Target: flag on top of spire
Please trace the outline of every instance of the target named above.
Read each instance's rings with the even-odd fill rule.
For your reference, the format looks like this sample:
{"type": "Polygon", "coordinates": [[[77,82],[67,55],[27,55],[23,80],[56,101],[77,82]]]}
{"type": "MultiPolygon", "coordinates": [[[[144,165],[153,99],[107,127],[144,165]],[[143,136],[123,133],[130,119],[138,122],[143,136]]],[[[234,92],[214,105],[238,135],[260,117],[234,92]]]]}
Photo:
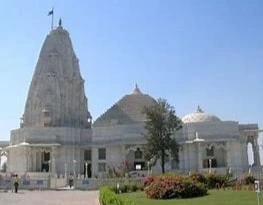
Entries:
{"type": "Polygon", "coordinates": [[[48,13],[48,16],[52,15],[51,24],[51,30],[53,30],[53,23],[54,13],[54,9],[52,6],[52,11],[51,9],[48,13]]]}
{"type": "Polygon", "coordinates": [[[52,11],[51,9],[48,13],[48,16],[53,15],[53,9],[52,7],[52,11]]]}

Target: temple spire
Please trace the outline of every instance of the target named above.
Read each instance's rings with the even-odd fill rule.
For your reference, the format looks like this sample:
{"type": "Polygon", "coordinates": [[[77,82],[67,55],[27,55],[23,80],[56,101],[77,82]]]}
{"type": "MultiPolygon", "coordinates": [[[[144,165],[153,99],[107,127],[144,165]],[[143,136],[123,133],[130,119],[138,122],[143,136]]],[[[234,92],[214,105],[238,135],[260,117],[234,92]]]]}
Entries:
{"type": "Polygon", "coordinates": [[[29,90],[25,107],[24,118],[22,124],[23,127],[78,127],[85,128],[89,127],[90,122],[87,121],[87,117],[91,117],[88,113],[87,100],[84,90],[84,83],[80,71],[78,61],[73,48],[69,33],[66,29],[61,29],[62,21],[60,21],[57,28],[51,31],[47,36],[41,49],[29,90]]]}

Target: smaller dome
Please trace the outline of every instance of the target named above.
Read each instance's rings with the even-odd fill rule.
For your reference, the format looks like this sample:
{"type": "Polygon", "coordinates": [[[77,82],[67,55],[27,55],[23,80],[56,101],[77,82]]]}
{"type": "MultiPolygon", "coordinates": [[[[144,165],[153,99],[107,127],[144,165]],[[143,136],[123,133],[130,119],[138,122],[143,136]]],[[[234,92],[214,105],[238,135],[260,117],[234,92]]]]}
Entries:
{"type": "Polygon", "coordinates": [[[187,115],[182,118],[183,123],[188,123],[205,122],[219,122],[221,121],[217,116],[208,114],[203,111],[200,107],[199,104],[195,112],[187,115]]]}
{"type": "Polygon", "coordinates": [[[155,99],[150,96],[146,94],[142,93],[137,84],[136,84],[134,89],[131,93],[124,96],[110,108],[97,119],[93,124],[93,126],[102,126],[116,124],[132,124],[144,122],[146,120],[146,116],[142,112],[145,106],[147,107],[153,105],[155,101],[155,99]]]}

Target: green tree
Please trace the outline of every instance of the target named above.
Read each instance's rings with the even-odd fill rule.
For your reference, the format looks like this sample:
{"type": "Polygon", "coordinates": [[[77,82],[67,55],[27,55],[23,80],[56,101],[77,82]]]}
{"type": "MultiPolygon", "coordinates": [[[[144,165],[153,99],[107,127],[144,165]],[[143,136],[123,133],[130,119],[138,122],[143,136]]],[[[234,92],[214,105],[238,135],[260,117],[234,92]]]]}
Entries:
{"type": "Polygon", "coordinates": [[[182,123],[179,117],[176,116],[174,108],[169,104],[168,104],[167,100],[159,98],[152,106],[146,107],[144,108],[143,113],[146,115],[145,132],[144,136],[147,138],[147,143],[144,148],[145,156],[146,160],[154,159],[155,163],[157,159],[161,159],[161,165],[162,173],[165,173],[165,165],[166,159],[171,153],[172,158],[177,162],[179,162],[179,146],[176,140],[174,135],[176,131],[182,128],[182,123]]]}

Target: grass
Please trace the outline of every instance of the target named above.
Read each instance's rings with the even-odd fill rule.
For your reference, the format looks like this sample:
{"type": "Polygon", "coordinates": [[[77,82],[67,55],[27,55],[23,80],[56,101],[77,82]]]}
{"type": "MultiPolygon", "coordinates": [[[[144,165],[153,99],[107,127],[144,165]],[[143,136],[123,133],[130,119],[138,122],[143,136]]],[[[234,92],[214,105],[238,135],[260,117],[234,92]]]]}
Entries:
{"type": "MultiPolygon", "coordinates": [[[[146,198],[143,192],[139,192],[133,193],[123,194],[123,198],[124,197],[133,201],[135,205],[188,205],[192,204],[197,205],[248,205],[256,205],[257,203],[257,195],[254,191],[242,190],[244,191],[225,190],[227,191],[219,190],[211,190],[213,191],[209,191],[207,196],[195,198],[187,199],[182,199],[162,200],[158,200],[150,199],[146,198]]],[[[262,198],[260,194],[260,201],[262,201],[262,198]]]]}

